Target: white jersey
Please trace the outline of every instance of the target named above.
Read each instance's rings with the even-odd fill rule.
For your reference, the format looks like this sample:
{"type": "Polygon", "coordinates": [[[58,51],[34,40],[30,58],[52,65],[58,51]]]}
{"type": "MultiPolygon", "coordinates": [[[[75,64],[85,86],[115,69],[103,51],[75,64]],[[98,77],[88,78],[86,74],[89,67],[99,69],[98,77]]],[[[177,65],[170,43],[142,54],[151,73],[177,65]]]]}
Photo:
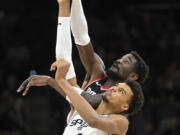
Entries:
{"type": "Polygon", "coordinates": [[[108,134],[108,133],[96,128],[93,128],[88,125],[78,113],[78,112],[75,111],[71,119],[66,127],[64,132],[63,135],[110,135],[112,134],[108,134]]]}
{"type": "MultiPolygon", "coordinates": [[[[99,129],[90,127],[83,119],[78,113],[76,110],[71,117],[64,131],[63,135],[113,135],[111,134],[110,134],[99,129]]],[[[77,93],[81,94],[83,90],[79,88],[74,87],[74,89],[77,93]]],[[[66,97],[67,101],[71,103],[71,102],[68,97],[66,97]]],[[[70,116],[70,111],[67,117],[67,121],[68,120],[70,116]]],[[[107,117],[109,116],[107,115],[103,115],[107,117]]],[[[126,135],[126,134],[127,133],[123,134],[126,135]]]]}

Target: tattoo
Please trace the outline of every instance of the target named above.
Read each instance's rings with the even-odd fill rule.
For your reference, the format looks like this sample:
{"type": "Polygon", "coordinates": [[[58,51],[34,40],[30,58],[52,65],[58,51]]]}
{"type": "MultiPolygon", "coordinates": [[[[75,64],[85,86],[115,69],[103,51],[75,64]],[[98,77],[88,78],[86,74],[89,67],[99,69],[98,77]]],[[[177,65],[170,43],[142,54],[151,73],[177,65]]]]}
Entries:
{"type": "Polygon", "coordinates": [[[100,94],[92,95],[84,91],[84,92],[81,93],[81,95],[85,100],[86,98],[86,100],[94,109],[98,109],[97,108],[102,100],[102,95],[100,94]]]}

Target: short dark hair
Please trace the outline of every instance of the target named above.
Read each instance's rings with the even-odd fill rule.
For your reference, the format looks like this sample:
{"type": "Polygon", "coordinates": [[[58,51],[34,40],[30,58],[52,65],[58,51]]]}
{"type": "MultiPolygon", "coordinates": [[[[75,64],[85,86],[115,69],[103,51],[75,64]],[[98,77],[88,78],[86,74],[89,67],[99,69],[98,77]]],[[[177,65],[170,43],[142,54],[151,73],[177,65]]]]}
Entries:
{"type": "Polygon", "coordinates": [[[130,100],[129,103],[129,109],[126,111],[122,113],[124,113],[129,115],[133,115],[140,111],[144,103],[144,95],[142,91],[141,85],[136,81],[132,80],[127,80],[125,83],[130,87],[133,93],[133,95],[130,100]]]}
{"type": "Polygon", "coordinates": [[[136,51],[131,51],[130,54],[132,54],[135,58],[137,61],[137,63],[135,65],[135,71],[139,76],[137,80],[135,81],[138,81],[140,83],[144,83],[144,82],[147,78],[149,74],[149,68],[145,62],[141,57],[136,51]]]}

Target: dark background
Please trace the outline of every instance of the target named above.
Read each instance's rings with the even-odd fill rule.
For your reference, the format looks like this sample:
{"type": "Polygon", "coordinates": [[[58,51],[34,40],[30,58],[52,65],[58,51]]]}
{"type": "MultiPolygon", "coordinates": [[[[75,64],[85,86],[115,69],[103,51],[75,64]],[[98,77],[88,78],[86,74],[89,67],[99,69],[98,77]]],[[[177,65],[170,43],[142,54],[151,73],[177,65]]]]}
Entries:
{"type": "MultiPolygon", "coordinates": [[[[133,117],[130,117],[130,125],[127,135],[179,135],[180,99],[178,98],[180,93],[180,70],[179,66],[180,36],[179,26],[180,8],[180,3],[176,0],[145,0],[108,1],[96,0],[83,0],[83,4],[88,23],[90,36],[96,52],[101,55],[107,68],[118,58],[132,50],[136,50],[146,61],[150,68],[150,74],[148,79],[143,86],[143,90],[145,95],[145,104],[142,111],[133,117]]],[[[62,134],[65,125],[66,117],[69,108],[67,102],[50,87],[32,88],[26,97],[23,97],[15,92],[21,82],[31,74],[38,74],[54,76],[54,73],[50,73],[49,69],[52,62],[55,61],[55,50],[58,7],[56,0],[1,0],[0,3],[0,135],[49,135],[62,134]]],[[[84,77],[85,71],[80,62],[75,44],[73,50],[73,59],[80,86],[84,77]]]]}

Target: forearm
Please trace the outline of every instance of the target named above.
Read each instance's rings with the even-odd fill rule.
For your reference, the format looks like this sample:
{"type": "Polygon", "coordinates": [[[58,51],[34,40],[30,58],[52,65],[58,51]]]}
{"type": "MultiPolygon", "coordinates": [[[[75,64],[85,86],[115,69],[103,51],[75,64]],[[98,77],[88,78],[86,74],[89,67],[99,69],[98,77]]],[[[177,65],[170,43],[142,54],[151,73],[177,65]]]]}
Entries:
{"type": "Polygon", "coordinates": [[[72,41],[71,37],[70,22],[71,21],[70,16],[70,0],[58,0],[59,10],[58,24],[57,29],[56,49],[55,54],[56,52],[56,60],[59,60],[61,58],[65,58],[71,65],[67,74],[66,75],[66,79],[72,79],[72,78],[76,79],[77,78],[73,78],[76,76],[72,60],[72,41]]]}
{"type": "Polygon", "coordinates": [[[66,97],[66,94],[58,84],[58,83],[59,82],[54,79],[53,78],[49,78],[48,81],[48,85],[55,89],[56,91],[64,97],[66,97]]]}
{"type": "Polygon", "coordinates": [[[61,79],[59,82],[59,84],[60,86],[69,98],[71,101],[73,105],[77,111],[85,121],[89,124],[89,123],[93,123],[95,118],[99,115],[96,112],[90,105],[87,101],[76,92],[74,90],[71,86],[65,79],[61,79]]]}
{"type": "Polygon", "coordinates": [[[65,1],[63,2],[58,2],[59,8],[59,14],[58,12],[59,17],[69,17],[70,15],[70,2],[68,1],[69,2],[65,1]]]}
{"type": "Polygon", "coordinates": [[[88,28],[86,19],[84,13],[82,5],[81,0],[74,0],[72,1],[71,12],[71,25],[72,33],[74,37],[75,41],[76,44],[79,45],[85,46],[90,42],[90,38],[88,32],[88,28]]]}
{"type": "Polygon", "coordinates": [[[90,42],[90,38],[88,34],[88,28],[86,19],[84,13],[82,5],[81,0],[74,0],[72,1],[71,12],[71,28],[74,39],[78,49],[81,61],[83,65],[88,73],[91,73],[92,67],[93,62],[94,64],[94,51],[92,46],[90,42]]]}

